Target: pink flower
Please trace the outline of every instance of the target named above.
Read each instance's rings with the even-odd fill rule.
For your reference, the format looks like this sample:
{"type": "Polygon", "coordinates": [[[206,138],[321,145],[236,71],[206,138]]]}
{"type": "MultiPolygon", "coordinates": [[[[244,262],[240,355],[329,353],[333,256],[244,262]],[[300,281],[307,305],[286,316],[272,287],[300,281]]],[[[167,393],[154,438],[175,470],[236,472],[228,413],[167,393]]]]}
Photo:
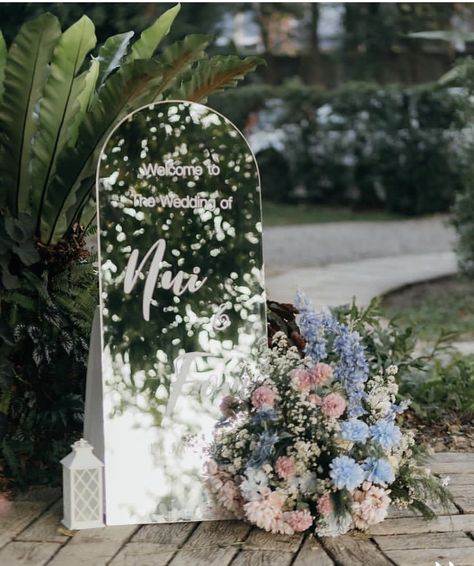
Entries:
{"type": "Polygon", "coordinates": [[[217,501],[226,509],[232,513],[238,518],[243,518],[243,500],[238,487],[233,481],[229,479],[223,483],[221,487],[216,494],[217,501]]]}
{"type": "Polygon", "coordinates": [[[251,401],[253,406],[257,408],[268,407],[270,408],[273,407],[276,395],[274,391],[267,386],[263,385],[254,390],[251,396],[251,401]]]}
{"type": "Polygon", "coordinates": [[[374,486],[369,482],[364,482],[361,489],[355,491],[353,495],[352,516],[355,527],[361,530],[365,530],[370,526],[380,522],[386,518],[391,500],[389,496],[390,491],[379,487],[374,486]]]}
{"type": "Polygon", "coordinates": [[[317,363],[312,369],[311,367],[312,382],[314,386],[323,385],[328,379],[332,377],[333,373],[331,366],[325,363],[317,363]]]}
{"type": "Polygon", "coordinates": [[[331,499],[329,495],[322,495],[318,500],[317,505],[317,509],[320,514],[325,515],[329,514],[333,509],[333,504],[331,499]]]}
{"type": "Polygon", "coordinates": [[[312,379],[312,375],[310,371],[305,369],[300,368],[293,371],[292,376],[292,382],[295,389],[301,392],[305,392],[310,390],[313,384],[312,379]]]}
{"type": "Polygon", "coordinates": [[[321,405],[322,403],[322,398],[318,395],[314,394],[310,394],[307,400],[313,404],[316,405],[321,405]]]}
{"type": "Polygon", "coordinates": [[[276,491],[274,491],[266,496],[246,503],[244,506],[245,515],[250,522],[263,529],[270,532],[280,532],[281,512],[284,503],[286,499],[285,495],[276,491]]]}
{"type": "Polygon", "coordinates": [[[338,418],[344,413],[346,406],[346,402],[342,396],[337,393],[330,393],[323,399],[322,406],[322,411],[326,416],[331,417],[338,418]]]}
{"type": "Polygon", "coordinates": [[[280,456],[276,461],[275,465],[275,469],[277,473],[280,478],[286,480],[291,478],[295,475],[296,471],[296,466],[294,461],[292,458],[285,456],[280,456]]]}
{"type": "Polygon", "coordinates": [[[219,407],[223,416],[227,418],[235,415],[235,409],[238,402],[236,398],[231,395],[226,395],[222,400],[219,407]]]}
{"type": "Polygon", "coordinates": [[[310,528],[313,522],[313,518],[307,509],[303,511],[297,511],[287,512],[283,513],[283,519],[291,528],[295,532],[301,532],[305,531],[310,528]]]}

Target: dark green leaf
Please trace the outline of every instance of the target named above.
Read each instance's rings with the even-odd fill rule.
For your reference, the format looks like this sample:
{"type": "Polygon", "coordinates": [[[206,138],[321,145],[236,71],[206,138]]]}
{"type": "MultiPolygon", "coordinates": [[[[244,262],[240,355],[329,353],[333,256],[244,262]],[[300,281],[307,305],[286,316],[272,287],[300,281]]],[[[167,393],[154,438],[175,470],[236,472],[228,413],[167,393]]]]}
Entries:
{"type": "Polygon", "coordinates": [[[4,92],[0,112],[0,130],[2,134],[0,141],[0,177],[3,187],[9,187],[2,191],[6,204],[14,215],[19,211],[28,210],[29,192],[31,184],[29,168],[31,145],[36,126],[34,115],[34,109],[40,98],[47,74],[51,53],[61,33],[59,21],[50,14],[44,14],[37,18],[24,24],[9,50],[5,67],[4,92]]]}
{"type": "Polygon", "coordinates": [[[56,163],[56,158],[64,145],[67,138],[67,132],[75,113],[80,107],[78,98],[80,86],[86,84],[85,80],[75,80],[87,54],[95,45],[96,41],[94,24],[87,16],[83,17],[65,31],[54,49],[50,72],[45,88],[39,111],[38,136],[34,144],[32,166],[35,188],[32,194],[32,210],[38,215],[37,230],[39,229],[42,208],[50,179],[54,174],[56,163]]]}

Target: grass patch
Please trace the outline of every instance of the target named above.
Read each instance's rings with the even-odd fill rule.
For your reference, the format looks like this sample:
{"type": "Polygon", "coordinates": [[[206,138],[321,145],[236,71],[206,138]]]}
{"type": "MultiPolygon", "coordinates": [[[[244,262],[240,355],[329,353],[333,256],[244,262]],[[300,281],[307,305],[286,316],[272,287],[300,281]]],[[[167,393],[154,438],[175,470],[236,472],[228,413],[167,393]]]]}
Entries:
{"type": "Polygon", "coordinates": [[[280,204],[264,201],[263,204],[263,213],[264,227],[277,226],[333,222],[354,221],[384,221],[400,219],[400,216],[382,211],[355,211],[348,208],[333,207],[310,205],[300,205],[280,204]]]}
{"type": "Polygon", "coordinates": [[[386,296],[382,304],[382,315],[387,318],[397,317],[398,321],[402,324],[413,328],[420,339],[427,340],[435,340],[442,331],[459,333],[459,340],[474,340],[474,282],[465,279],[455,278],[444,278],[435,281],[414,285],[393,293],[386,296]]]}

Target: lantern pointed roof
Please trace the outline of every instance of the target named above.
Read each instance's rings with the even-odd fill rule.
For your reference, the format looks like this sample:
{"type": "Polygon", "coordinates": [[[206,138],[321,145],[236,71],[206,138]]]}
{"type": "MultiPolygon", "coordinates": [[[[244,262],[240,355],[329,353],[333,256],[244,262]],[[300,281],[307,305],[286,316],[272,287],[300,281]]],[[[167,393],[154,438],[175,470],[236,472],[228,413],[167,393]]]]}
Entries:
{"type": "Polygon", "coordinates": [[[104,465],[93,453],[93,446],[83,438],[82,438],[71,445],[73,451],[70,453],[59,462],[68,469],[86,469],[102,467],[104,465]]]}

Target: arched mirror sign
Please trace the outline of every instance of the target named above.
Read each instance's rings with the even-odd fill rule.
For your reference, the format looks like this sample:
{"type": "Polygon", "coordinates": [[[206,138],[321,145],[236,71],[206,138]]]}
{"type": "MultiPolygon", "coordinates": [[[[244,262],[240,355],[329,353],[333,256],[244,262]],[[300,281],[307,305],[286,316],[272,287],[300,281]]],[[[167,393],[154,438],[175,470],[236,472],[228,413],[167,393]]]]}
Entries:
{"type": "Polygon", "coordinates": [[[177,101],[151,105],[132,113],[116,127],[103,148],[98,169],[97,186],[99,233],[106,520],[110,524],[216,519],[222,517],[204,486],[204,465],[210,434],[220,415],[218,406],[223,396],[237,388],[243,365],[255,358],[258,346],[265,336],[265,309],[261,241],[261,215],[259,177],[254,157],[241,133],[225,117],[200,104],[177,101]]]}

